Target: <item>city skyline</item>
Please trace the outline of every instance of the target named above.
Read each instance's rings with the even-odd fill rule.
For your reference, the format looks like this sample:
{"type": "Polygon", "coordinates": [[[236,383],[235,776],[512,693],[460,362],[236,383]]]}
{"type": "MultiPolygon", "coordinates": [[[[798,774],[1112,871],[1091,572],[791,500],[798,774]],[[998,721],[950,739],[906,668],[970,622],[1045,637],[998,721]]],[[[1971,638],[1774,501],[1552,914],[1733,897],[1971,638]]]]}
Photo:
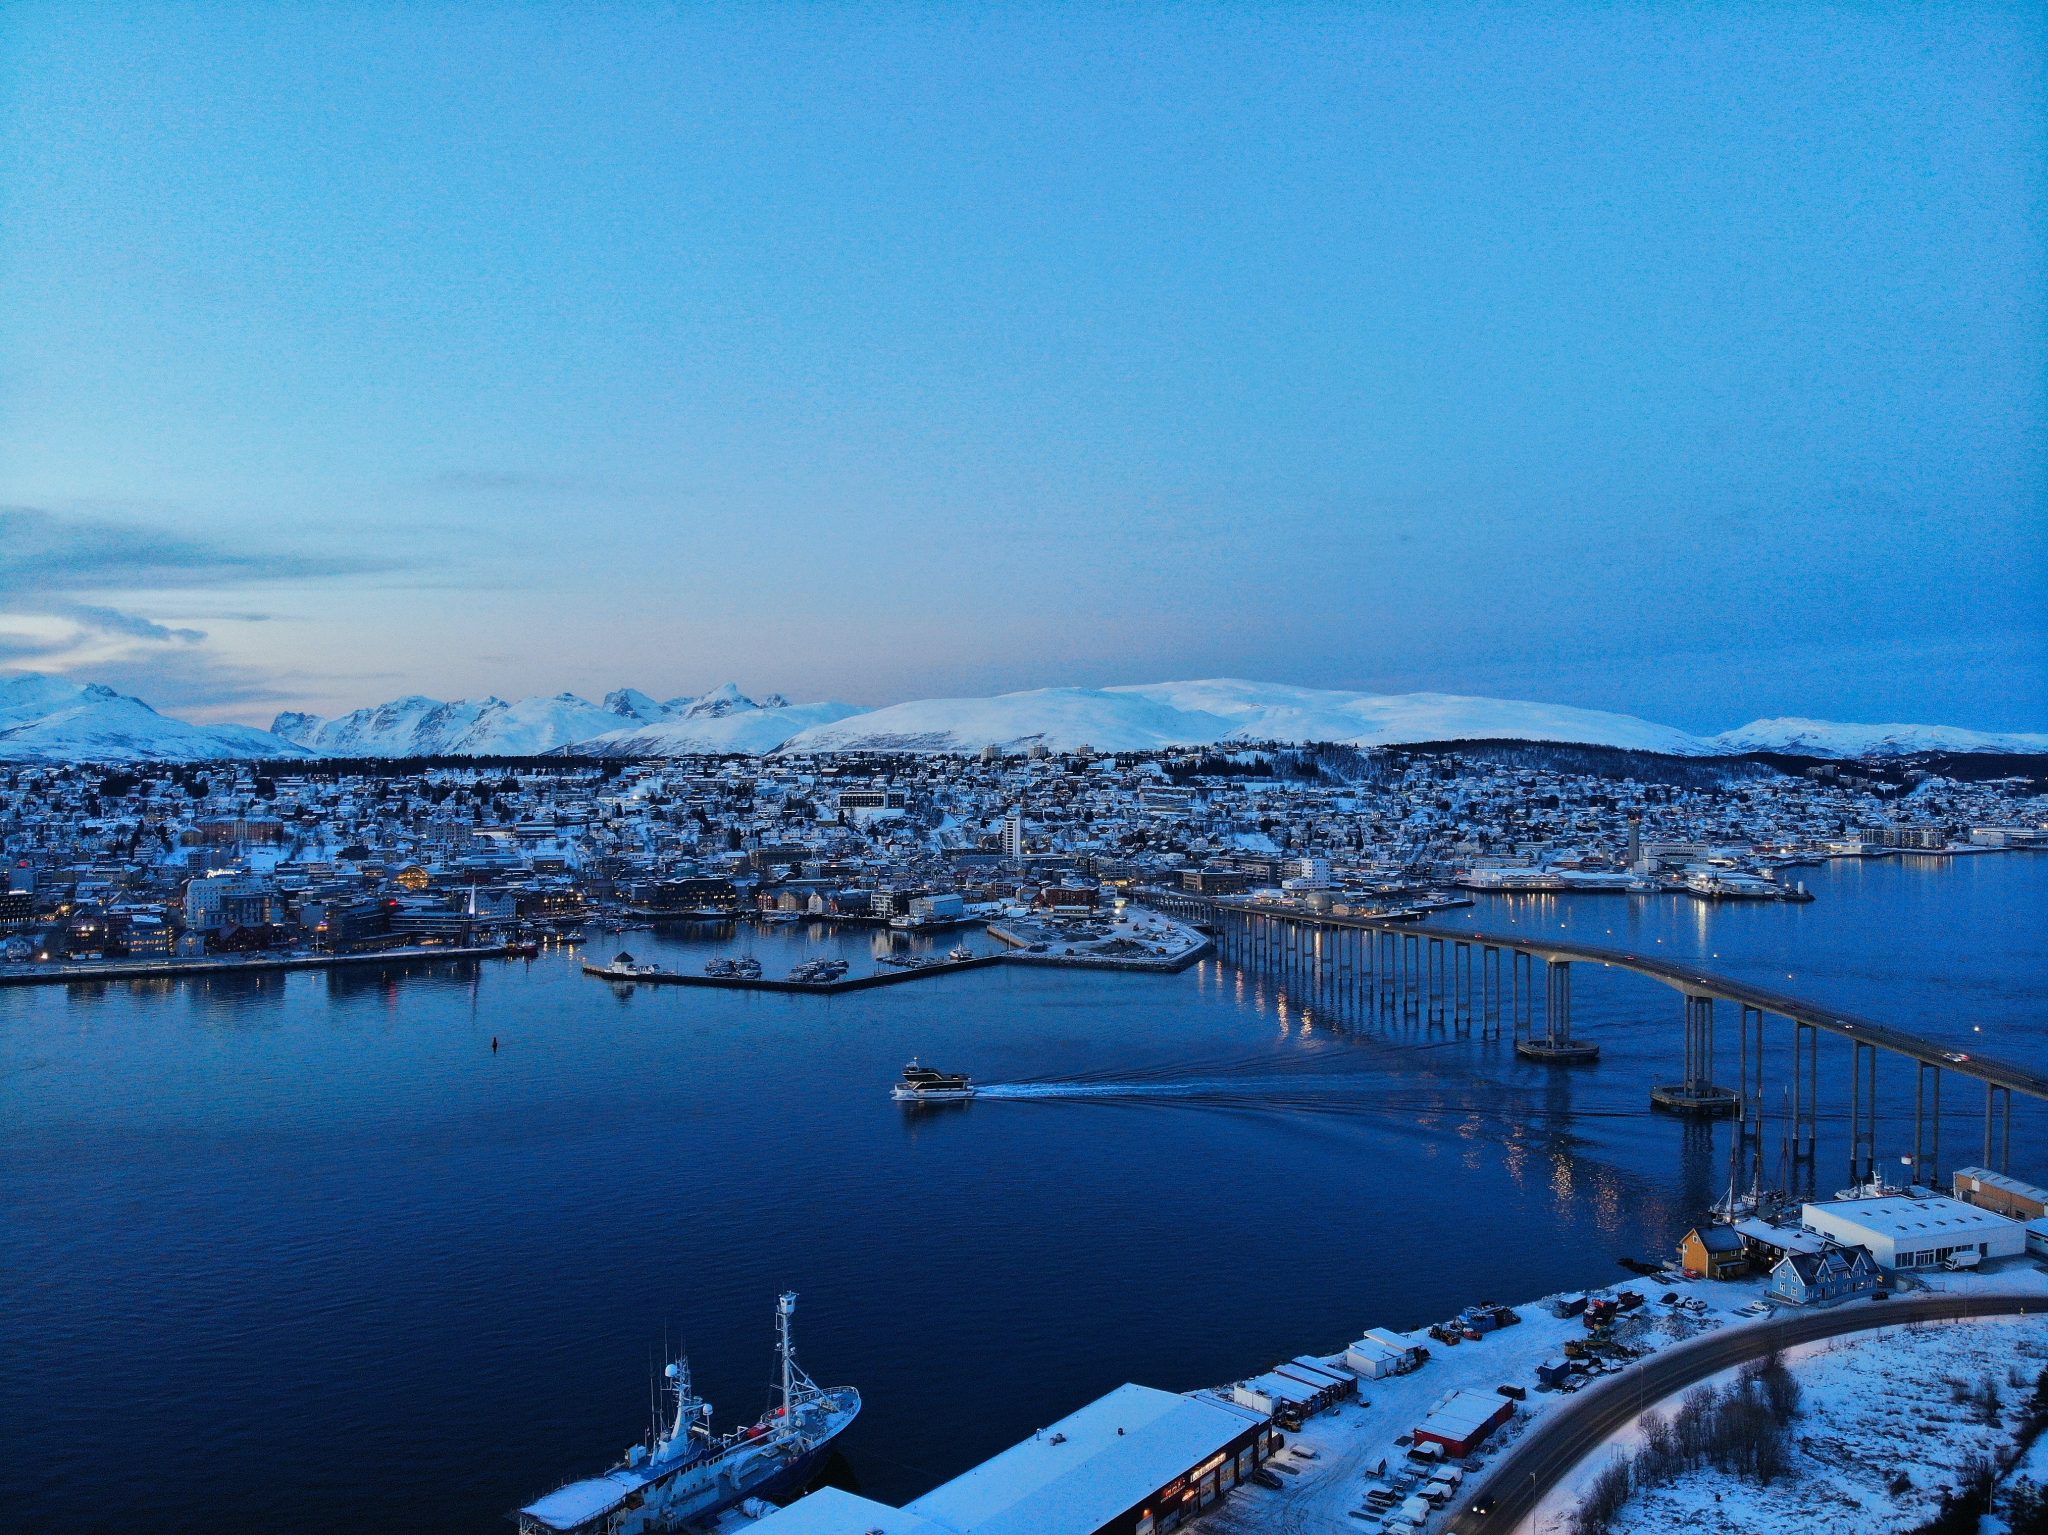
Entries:
{"type": "Polygon", "coordinates": [[[1779,714],[2037,731],[2048,724],[2048,566],[2040,18],[2019,7],[1769,17],[1194,11],[1129,18],[774,11],[745,17],[607,12],[572,29],[539,11],[365,15],[24,7],[4,44],[7,216],[0,247],[0,668],[104,681],[189,717],[265,723],[284,706],[332,713],[396,697],[745,687],[860,704],[1206,676],[1546,700],[1713,730],[1779,714]]]}

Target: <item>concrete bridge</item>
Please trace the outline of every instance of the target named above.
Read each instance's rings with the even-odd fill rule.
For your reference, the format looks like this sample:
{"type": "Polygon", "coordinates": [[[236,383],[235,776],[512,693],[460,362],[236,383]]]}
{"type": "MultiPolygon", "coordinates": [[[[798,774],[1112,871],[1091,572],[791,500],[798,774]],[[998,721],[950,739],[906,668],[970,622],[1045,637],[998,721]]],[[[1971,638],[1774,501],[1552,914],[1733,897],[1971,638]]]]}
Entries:
{"type": "Polygon", "coordinates": [[[1522,1057],[1563,1068],[1597,1059],[1598,1045],[1572,1033],[1571,978],[1574,964],[1625,969],[1667,984],[1682,995],[1685,1074],[1649,1090],[1653,1105],[1683,1115],[1731,1117],[1756,1136],[1760,1171],[1766,1061],[1764,1019],[1771,1015],[1791,1022],[1790,1143],[1794,1155],[1813,1156],[1819,1116],[1819,1036],[1824,1033],[1850,1041],[1850,1182],[1864,1182],[1876,1173],[1877,1058],[1886,1053],[1914,1069],[1914,1168],[1922,1182],[1939,1176],[1942,1084],[1946,1076],[1982,1083],[1984,1094],[1982,1165],[2004,1171],[2010,1164],[2012,1094],[2048,1103],[2048,1076],[1855,1015],[1701,968],[1697,963],[1535,935],[1458,930],[1387,917],[1339,916],[1239,899],[1209,897],[1171,890],[1145,890],[1137,899],[1213,933],[1222,957],[1247,967],[1305,976],[1341,973],[1365,986],[1381,1009],[1500,1039],[1508,1029],[1522,1057]],[[1738,1009],[1738,1081],[1733,1088],[1714,1081],[1717,1003],[1738,1009]]]}

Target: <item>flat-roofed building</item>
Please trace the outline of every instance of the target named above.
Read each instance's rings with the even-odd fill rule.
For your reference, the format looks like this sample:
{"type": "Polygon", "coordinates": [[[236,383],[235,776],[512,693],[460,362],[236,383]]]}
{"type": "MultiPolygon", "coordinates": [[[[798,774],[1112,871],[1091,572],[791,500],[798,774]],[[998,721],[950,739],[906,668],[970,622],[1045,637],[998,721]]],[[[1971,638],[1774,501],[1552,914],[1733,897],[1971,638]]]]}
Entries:
{"type": "Polygon", "coordinates": [[[838,1489],[825,1487],[747,1527],[748,1535],[952,1535],[948,1531],[914,1514],[838,1489]]]}
{"type": "Polygon", "coordinates": [[[906,1506],[908,1511],[953,1535],[1159,1535],[1179,1527],[1247,1475],[1268,1451],[1272,1427],[1264,1414],[1206,1395],[1182,1395],[1127,1383],[906,1506]]]}
{"type": "Polygon", "coordinates": [[[1986,1260],[2021,1255],[2025,1250],[2024,1226],[1990,1210],[1942,1196],[1898,1195],[1804,1204],[1802,1224],[1844,1246],[1864,1246],[1881,1268],[1888,1270],[1936,1267],[1962,1252],[1986,1260]]]}
{"type": "Polygon", "coordinates": [[[1970,1166],[1956,1169],[1952,1176],[1952,1189],[1957,1199],[2023,1222],[2048,1216],[2048,1189],[1985,1168],[1970,1166]]]}

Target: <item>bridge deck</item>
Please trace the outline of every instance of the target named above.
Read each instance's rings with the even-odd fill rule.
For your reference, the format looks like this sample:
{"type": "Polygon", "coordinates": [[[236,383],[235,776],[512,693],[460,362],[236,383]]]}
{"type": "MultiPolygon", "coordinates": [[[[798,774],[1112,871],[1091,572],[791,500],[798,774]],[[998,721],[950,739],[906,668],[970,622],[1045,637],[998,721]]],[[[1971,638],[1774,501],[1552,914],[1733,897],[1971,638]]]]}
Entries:
{"type": "Polygon", "coordinates": [[[1828,1033],[1867,1044],[1958,1075],[2048,1102],[2048,1076],[1831,1007],[1703,969],[1693,962],[1644,955],[1625,950],[1546,937],[1441,927],[1404,921],[1307,913],[1251,903],[1182,895],[1175,899],[1210,910],[1298,923],[1306,926],[1394,933],[1526,953],[1549,960],[1597,964],[1630,970],[1694,995],[1707,996],[1792,1019],[1828,1033]]]}

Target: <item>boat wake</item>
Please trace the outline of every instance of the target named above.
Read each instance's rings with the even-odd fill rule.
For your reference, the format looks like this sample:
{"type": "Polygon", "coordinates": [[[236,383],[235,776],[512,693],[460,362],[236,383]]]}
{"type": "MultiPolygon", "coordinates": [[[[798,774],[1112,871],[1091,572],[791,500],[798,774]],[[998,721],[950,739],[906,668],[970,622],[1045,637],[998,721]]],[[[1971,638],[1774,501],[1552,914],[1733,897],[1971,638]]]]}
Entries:
{"type": "Polygon", "coordinates": [[[974,1098],[1006,1100],[1120,1098],[1268,1098],[1320,1093],[1352,1095],[1360,1090],[1361,1082],[1325,1076],[1305,1078],[1175,1080],[1071,1081],[981,1084],[976,1087],[974,1098]]]}

